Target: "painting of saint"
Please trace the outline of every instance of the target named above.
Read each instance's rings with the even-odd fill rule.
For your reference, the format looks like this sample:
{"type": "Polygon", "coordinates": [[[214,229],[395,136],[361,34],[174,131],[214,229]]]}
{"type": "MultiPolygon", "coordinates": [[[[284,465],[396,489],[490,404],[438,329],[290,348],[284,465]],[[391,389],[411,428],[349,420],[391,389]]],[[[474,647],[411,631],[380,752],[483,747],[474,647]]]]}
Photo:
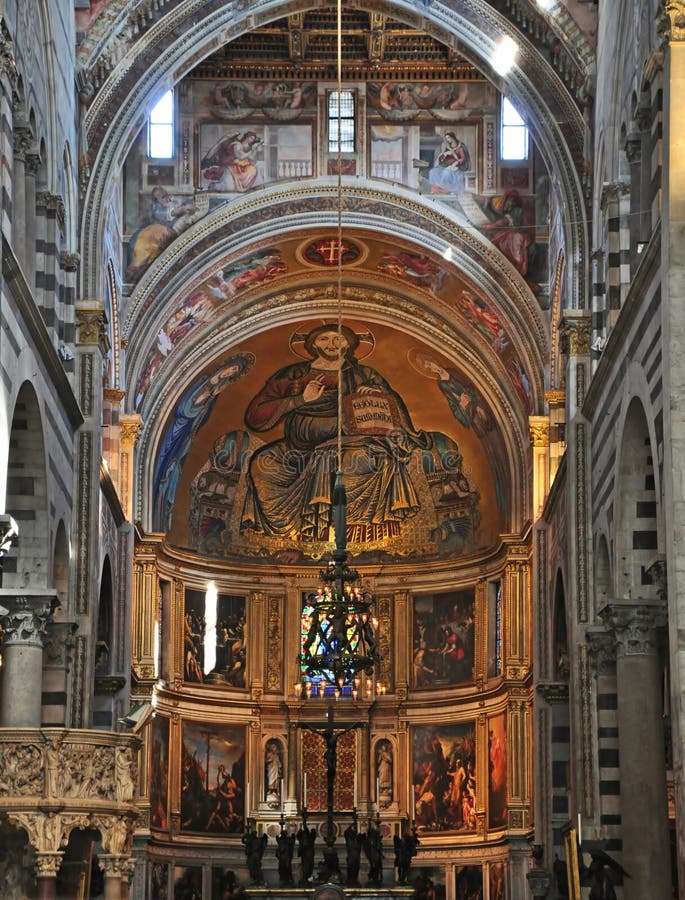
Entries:
{"type": "Polygon", "coordinates": [[[414,600],[413,634],[414,688],[432,688],[469,682],[473,677],[474,653],[474,593],[471,589],[443,594],[418,596],[414,600]]]}
{"type": "Polygon", "coordinates": [[[208,204],[202,203],[193,196],[185,195],[170,195],[164,187],[157,185],[152,190],[150,200],[150,211],[146,221],[131,235],[128,246],[128,253],[125,280],[132,283],[137,281],[143,272],[181,232],[207,212],[208,204]]]}
{"type": "Polygon", "coordinates": [[[207,190],[225,192],[245,192],[256,185],[260,176],[257,159],[257,154],[263,146],[263,141],[256,132],[248,130],[242,133],[238,132],[222,136],[203,156],[200,165],[203,179],[207,182],[207,190]]]}
{"type": "Polygon", "coordinates": [[[473,722],[449,725],[413,728],[413,772],[412,779],[416,827],[423,833],[475,831],[477,826],[476,804],[475,731],[473,722]]]}
{"type": "Polygon", "coordinates": [[[234,834],[242,833],[244,825],[245,799],[245,730],[243,726],[207,724],[184,720],[182,735],[181,788],[181,830],[188,832],[234,834]]]}
{"type": "Polygon", "coordinates": [[[436,294],[441,290],[446,277],[446,270],[427,255],[412,253],[402,250],[394,253],[384,252],[378,263],[379,271],[392,275],[429,290],[436,294]]]}
{"type": "Polygon", "coordinates": [[[492,717],[489,721],[488,750],[489,766],[489,828],[504,827],[507,823],[507,761],[505,719],[505,713],[492,717]]]}
{"type": "Polygon", "coordinates": [[[152,722],[151,759],[150,798],[150,822],[152,827],[166,830],[168,826],[167,810],[168,806],[169,772],[169,719],[156,714],[152,722]]]}
{"type": "Polygon", "coordinates": [[[456,900],[482,900],[483,896],[483,872],[481,866],[473,865],[458,866],[455,871],[455,896],[456,900]]]}
{"type": "Polygon", "coordinates": [[[452,368],[445,368],[433,354],[420,350],[410,351],[408,358],[411,365],[422,374],[437,381],[437,385],[444,396],[455,419],[466,428],[471,428],[478,437],[483,438],[495,425],[482,397],[469,380],[452,368]]]}
{"type": "Polygon", "coordinates": [[[202,891],[203,871],[201,866],[174,866],[174,887],[173,900],[202,900],[202,891]]]}
{"type": "Polygon", "coordinates": [[[151,865],[150,876],[150,896],[151,900],[168,900],[169,895],[168,891],[169,869],[168,863],[153,862],[151,865]]]}
{"type": "Polygon", "coordinates": [[[505,876],[504,863],[498,862],[496,863],[491,863],[489,867],[489,900],[505,900],[505,876]]]}
{"type": "Polygon", "coordinates": [[[154,519],[157,530],[166,531],[170,528],[174,501],[184,462],[194,438],[208,419],[219,395],[225,387],[244,375],[254,363],[253,354],[239,353],[222,362],[218,368],[195,381],[176,404],[172,419],[166,430],[156,461],[153,479],[154,505],[154,519]]]}
{"type": "Polygon", "coordinates": [[[427,177],[431,193],[462,193],[465,188],[465,173],[471,169],[470,155],[465,143],[459,139],[454,131],[446,131],[440,149],[436,152],[432,166],[428,168],[427,177]]]}
{"type": "Polygon", "coordinates": [[[414,900],[445,900],[446,896],[446,890],[445,873],[443,867],[429,866],[416,866],[412,865],[410,872],[410,883],[415,889],[414,900]]]}
{"type": "Polygon", "coordinates": [[[431,435],[415,428],[403,401],[379,372],[356,359],[361,337],[349,326],[325,324],[302,336],[307,361],[286,366],[273,374],[247,407],[244,423],[254,432],[267,432],[282,424],[283,436],[259,448],[250,459],[241,530],[258,534],[291,537],[304,541],[328,540],[331,517],[331,475],[337,470],[338,378],[342,379],[344,408],[341,467],[346,479],[348,527],[362,524],[386,530],[387,535],[398,533],[402,522],[415,515],[421,506],[409,465],[414,451],[431,448],[431,435]]]}
{"type": "Polygon", "coordinates": [[[203,682],[228,685],[239,688],[245,687],[245,668],[246,656],[245,633],[245,597],[240,596],[220,595],[216,598],[216,608],[211,611],[212,630],[207,628],[207,601],[205,593],[187,588],[185,592],[184,643],[184,679],[189,682],[203,682]],[[213,635],[211,646],[206,642],[213,635]]]}
{"type": "Polygon", "coordinates": [[[480,225],[480,229],[514,266],[524,278],[527,276],[535,233],[535,229],[519,192],[512,188],[501,195],[480,199],[480,205],[488,220],[486,224],[480,225]]]}

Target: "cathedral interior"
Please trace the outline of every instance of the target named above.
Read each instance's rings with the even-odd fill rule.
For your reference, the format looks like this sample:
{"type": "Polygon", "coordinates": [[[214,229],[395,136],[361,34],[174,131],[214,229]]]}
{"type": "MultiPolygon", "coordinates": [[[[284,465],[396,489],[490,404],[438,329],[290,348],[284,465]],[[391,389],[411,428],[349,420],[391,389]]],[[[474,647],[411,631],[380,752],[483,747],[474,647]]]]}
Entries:
{"type": "Polygon", "coordinates": [[[685,129],[675,87],[685,85],[684,0],[316,0],[5,0],[0,6],[0,511],[0,896],[5,900],[223,900],[230,897],[415,898],[419,900],[668,900],[685,894],[685,321],[685,129]]]}

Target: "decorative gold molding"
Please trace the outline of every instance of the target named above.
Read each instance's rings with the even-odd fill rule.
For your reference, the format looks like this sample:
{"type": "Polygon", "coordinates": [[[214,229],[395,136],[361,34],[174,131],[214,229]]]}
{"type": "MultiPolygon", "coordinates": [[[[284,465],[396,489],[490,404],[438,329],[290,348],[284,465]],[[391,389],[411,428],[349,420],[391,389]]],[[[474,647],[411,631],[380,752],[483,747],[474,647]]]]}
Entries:
{"type": "Polygon", "coordinates": [[[121,401],[125,395],[126,391],[115,388],[105,388],[103,392],[104,399],[109,402],[116,405],[120,404],[121,401]]]}
{"type": "Polygon", "coordinates": [[[135,446],[142,428],[142,420],[140,414],[125,414],[121,415],[119,420],[120,436],[120,441],[122,448],[131,449],[135,446]]]}
{"type": "Polygon", "coordinates": [[[566,391],[562,389],[553,389],[545,392],[544,397],[550,407],[555,407],[564,406],[566,399],[566,391]]]}

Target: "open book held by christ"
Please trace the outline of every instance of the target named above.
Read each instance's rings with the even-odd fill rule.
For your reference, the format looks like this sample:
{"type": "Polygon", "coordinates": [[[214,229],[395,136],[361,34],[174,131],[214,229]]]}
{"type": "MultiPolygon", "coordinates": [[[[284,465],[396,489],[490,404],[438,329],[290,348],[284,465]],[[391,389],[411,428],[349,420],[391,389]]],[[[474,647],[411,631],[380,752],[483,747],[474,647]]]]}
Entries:
{"type": "Polygon", "coordinates": [[[347,432],[352,435],[357,434],[381,434],[403,428],[403,421],[399,411],[396,399],[392,394],[382,393],[367,393],[355,392],[344,397],[344,407],[347,432]]]}

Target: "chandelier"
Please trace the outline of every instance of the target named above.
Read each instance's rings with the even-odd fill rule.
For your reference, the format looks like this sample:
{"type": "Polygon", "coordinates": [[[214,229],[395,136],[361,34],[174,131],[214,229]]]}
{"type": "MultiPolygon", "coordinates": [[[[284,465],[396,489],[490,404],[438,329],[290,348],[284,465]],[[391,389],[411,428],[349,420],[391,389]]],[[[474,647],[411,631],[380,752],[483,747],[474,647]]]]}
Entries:
{"type": "Polygon", "coordinates": [[[342,134],[341,119],[342,95],[342,2],[337,2],[337,247],[337,325],[340,366],[338,371],[337,420],[337,470],[332,492],[332,508],[335,544],[328,567],[320,572],[321,583],[318,590],[309,597],[309,614],[298,660],[302,679],[295,684],[296,696],[304,698],[349,695],[356,701],[361,695],[370,696],[383,694],[386,688],[373,676],[380,661],[376,637],[377,621],[373,614],[375,599],[373,593],[362,586],[359,573],[348,565],[346,526],[346,499],[343,472],[342,435],[342,370],[344,359],[342,347],[342,277],[343,254],[342,221],[342,134]]]}

